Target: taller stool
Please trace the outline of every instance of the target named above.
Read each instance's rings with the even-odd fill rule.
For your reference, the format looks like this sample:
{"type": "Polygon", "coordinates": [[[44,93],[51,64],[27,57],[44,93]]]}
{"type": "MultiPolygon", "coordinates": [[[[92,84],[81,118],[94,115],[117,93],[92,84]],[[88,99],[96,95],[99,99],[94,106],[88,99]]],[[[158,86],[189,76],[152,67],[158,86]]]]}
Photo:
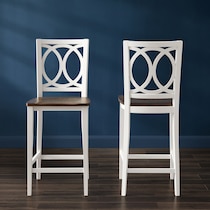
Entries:
{"type": "Polygon", "coordinates": [[[84,196],[88,196],[89,163],[88,156],[88,116],[90,101],[87,95],[88,71],[89,39],[36,39],[36,60],[37,82],[37,97],[30,100],[26,103],[27,109],[27,195],[32,196],[32,173],[36,173],[36,179],[41,179],[41,173],[82,173],[84,181],[84,196]],[[43,114],[44,111],[76,111],[81,113],[81,124],[82,142],[83,154],[47,154],[43,154],[42,149],[43,114]],[[42,160],[83,160],[83,167],[41,167],[42,160]],[[37,112],[37,123],[36,142],[34,139],[34,112],[37,112]],[[34,141],[36,143],[35,152],[33,150],[34,141]],[[69,62],[73,62],[72,66],[69,62]],[[46,91],[49,94],[46,96],[46,91]],[[71,93],[75,94],[72,97],[71,93]],[[57,93],[56,95],[50,95],[57,93]]]}
{"type": "Polygon", "coordinates": [[[182,56],[182,49],[183,45],[182,41],[134,41],[124,40],[123,45],[124,95],[118,97],[120,107],[119,148],[119,178],[122,179],[121,192],[122,197],[126,195],[127,183],[127,173],[169,173],[171,179],[174,179],[174,186],[175,196],[180,196],[180,177],[179,154],[179,109],[180,87],[181,64],[182,56]],[[170,153],[168,154],[129,154],[130,134],[130,113],[145,114],[169,114],[169,125],[170,153]],[[130,159],[169,159],[170,163],[170,168],[130,168],[128,164],[130,159]],[[143,70],[144,74],[140,74],[143,70]],[[136,67],[134,72],[134,66],[136,67]]]}

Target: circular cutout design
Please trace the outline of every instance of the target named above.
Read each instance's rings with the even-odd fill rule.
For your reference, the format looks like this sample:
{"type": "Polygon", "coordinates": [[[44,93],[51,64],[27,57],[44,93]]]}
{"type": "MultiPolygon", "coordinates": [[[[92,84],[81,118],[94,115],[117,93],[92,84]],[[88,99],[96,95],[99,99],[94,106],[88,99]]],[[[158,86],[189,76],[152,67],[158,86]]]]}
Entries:
{"type": "Polygon", "coordinates": [[[52,45],[54,46],[48,45],[44,45],[43,48],[44,46],[47,50],[44,53],[42,58],[43,60],[43,76],[46,81],[47,82],[43,85],[46,87],[55,87],[62,88],[75,87],[79,87],[82,85],[78,82],[81,80],[82,74],[82,57],[83,57],[80,51],[79,50],[80,46],[78,45],[73,46],[71,45],[52,45]],[[45,67],[45,62],[50,53],[55,53],[53,54],[57,57],[58,63],[59,64],[58,67],[59,67],[57,73],[52,80],[47,75],[45,67]],[[80,62],[80,67],[78,75],[73,79],[70,76],[67,71],[67,66],[66,68],[67,60],[72,53],[75,53],[77,56],[80,62]],[[62,84],[58,82],[61,76],[64,76],[67,82],[63,84],[62,84]],[[61,53],[57,50],[60,49],[63,48],[67,49],[67,50],[62,58],[61,53]]]}

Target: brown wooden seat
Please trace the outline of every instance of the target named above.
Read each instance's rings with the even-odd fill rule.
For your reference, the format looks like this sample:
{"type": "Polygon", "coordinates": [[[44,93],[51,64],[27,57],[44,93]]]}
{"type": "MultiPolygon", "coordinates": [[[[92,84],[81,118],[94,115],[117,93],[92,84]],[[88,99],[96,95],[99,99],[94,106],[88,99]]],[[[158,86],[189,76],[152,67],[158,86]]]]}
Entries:
{"type": "Polygon", "coordinates": [[[26,103],[26,106],[89,106],[90,104],[90,99],[86,97],[38,97],[30,100],[26,103]]]}
{"type": "MultiPolygon", "coordinates": [[[[134,106],[172,106],[172,99],[136,99],[132,98],[131,100],[131,104],[129,105],[134,106]]],[[[124,96],[122,95],[121,94],[118,98],[119,103],[124,104],[124,96]]]]}

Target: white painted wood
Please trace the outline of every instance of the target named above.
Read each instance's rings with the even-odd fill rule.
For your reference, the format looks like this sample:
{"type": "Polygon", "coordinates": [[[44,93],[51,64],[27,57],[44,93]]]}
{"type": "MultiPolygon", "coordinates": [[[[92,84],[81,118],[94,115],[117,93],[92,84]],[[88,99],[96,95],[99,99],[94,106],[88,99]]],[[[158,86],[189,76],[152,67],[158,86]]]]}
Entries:
{"type": "Polygon", "coordinates": [[[33,109],[31,107],[27,107],[27,196],[31,196],[32,194],[32,165],[33,147],[33,130],[34,132],[33,123],[33,118],[34,118],[33,114],[33,109]]]}
{"type": "Polygon", "coordinates": [[[88,186],[89,172],[88,155],[89,157],[88,150],[88,125],[87,127],[88,123],[88,106],[87,108],[82,110],[81,115],[81,122],[82,134],[82,138],[83,152],[84,156],[83,160],[84,170],[83,178],[84,182],[84,196],[88,196],[88,186]]]}
{"type": "Polygon", "coordinates": [[[171,155],[169,154],[129,154],[128,158],[131,159],[170,159],[171,157],[171,155]]]}
{"type": "Polygon", "coordinates": [[[84,159],[84,155],[77,155],[79,154],[71,155],[54,155],[48,154],[50,155],[42,155],[41,158],[43,160],[82,160],[84,159]]]}
{"type": "Polygon", "coordinates": [[[43,168],[33,168],[32,171],[34,173],[38,172],[41,173],[84,173],[84,168],[79,167],[75,168],[77,167],[72,168],[74,167],[70,168],[61,168],[63,167],[54,168],[56,167],[52,168],[47,168],[41,167],[43,168]]]}
{"type": "MultiPolygon", "coordinates": [[[[32,165],[39,159],[41,158],[41,152],[39,150],[32,158],[32,165]]],[[[37,166],[37,168],[38,168],[38,167],[37,166]]]]}
{"type": "Polygon", "coordinates": [[[124,86],[124,103],[120,103],[119,136],[119,178],[122,179],[121,192],[122,197],[126,195],[127,183],[127,173],[169,173],[172,180],[174,179],[174,192],[175,196],[180,196],[180,177],[179,154],[179,108],[180,82],[181,68],[183,41],[135,41],[123,40],[123,64],[124,86]],[[169,154],[129,154],[130,128],[130,113],[141,114],[169,114],[169,146],[170,144],[169,154]],[[129,159],[168,159],[170,162],[170,168],[129,168],[128,163],[129,159]],[[131,106],[131,98],[136,99],[172,99],[172,106],[131,106]],[[133,74],[133,68],[136,61],[140,57],[147,62],[148,71],[147,76],[143,82],[139,84],[133,74]],[[171,75],[167,82],[163,84],[159,80],[157,71],[157,67],[162,58],[167,58],[171,65],[171,75]],[[148,88],[152,81],[156,88],[148,88]],[[152,58],[150,52],[157,52],[152,58]]]}
{"type": "Polygon", "coordinates": [[[170,173],[174,173],[175,171],[174,169],[170,168],[128,168],[128,173],[164,173],[162,174],[167,173],[167,174],[170,173]]]}
{"type": "Polygon", "coordinates": [[[122,161],[123,155],[122,156],[123,152],[123,141],[124,143],[123,138],[124,123],[123,125],[124,120],[124,113],[122,107],[121,109],[121,104],[119,107],[119,112],[120,110],[119,115],[121,120],[119,122],[119,132],[120,130],[119,137],[120,141],[119,142],[119,179],[122,179],[122,163],[123,159],[122,161]]]}
{"type": "MultiPolygon", "coordinates": [[[[88,132],[89,124],[88,119],[89,105],[72,106],[40,106],[35,104],[32,106],[27,106],[27,196],[32,196],[32,173],[36,173],[36,178],[37,180],[41,179],[41,173],[83,173],[84,181],[84,196],[88,196],[89,163],[88,147],[88,132]],[[81,113],[81,126],[83,154],[50,154],[46,155],[42,153],[43,114],[44,111],[76,111],[81,113]],[[83,167],[49,168],[43,168],[41,164],[42,160],[83,160],[83,167]],[[36,141],[34,141],[34,112],[37,112],[37,122],[36,141]],[[33,155],[33,142],[36,142],[36,150],[33,155]]],[[[44,92],[75,92],[79,93],[81,97],[87,97],[88,69],[89,41],[88,39],[36,39],[36,61],[37,83],[37,97],[45,97],[44,92]],[[52,79],[48,74],[45,68],[45,63],[50,53],[57,57],[58,65],[58,70],[56,75],[52,79]],[[77,56],[80,64],[78,74],[73,78],[68,74],[67,65],[68,58],[73,54],[77,56]],[[59,80],[63,76],[65,79],[66,83],[60,83],[59,80]],[[61,56],[60,49],[65,49],[65,52],[61,56]]]]}
{"type": "MultiPolygon", "coordinates": [[[[43,122],[43,111],[37,111],[37,140],[36,138],[37,142],[36,145],[37,149],[36,147],[37,154],[40,154],[37,159],[36,164],[36,168],[41,168],[41,161],[42,145],[42,138],[43,122]]],[[[41,173],[36,173],[36,179],[39,180],[41,179],[41,173]]]]}

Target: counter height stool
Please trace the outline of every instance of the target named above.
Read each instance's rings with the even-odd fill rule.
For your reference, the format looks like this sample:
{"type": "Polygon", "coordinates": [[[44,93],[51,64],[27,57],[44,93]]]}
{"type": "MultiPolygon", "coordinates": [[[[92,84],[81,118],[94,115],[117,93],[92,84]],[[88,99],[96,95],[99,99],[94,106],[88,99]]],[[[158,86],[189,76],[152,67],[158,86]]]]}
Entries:
{"type": "Polygon", "coordinates": [[[179,106],[180,84],[181,65],[183,41],[141,41],[123,40],[123,61],[124,83],[124,95],[118,97],[120,107],[119,158],[119,178],[122,179],[121,192],[122,197],[126,195],[127,185],[127,173],[166,173],[170,174],[170,178],[174,180],[174,190],[175,196],[180,196],[180,177],[179,154],[179,106]],[[170,150],[169,154],[129,154],[130,134],[130,113],[141,114],[169,114],[169,128],[170,150]],[[133,168],[128,165],[130,159],[169,159],[170,167],[168,168],[133,168]]]}
{"type": "Polygon", "coordinates": [[[88,116],[90,101],[87,95],[88,71],[89,39],[36,39],[36,60],[37,82],[37,97],[30,100],[26,103],[27,109],[27,195],[32,196],[32,173],[36,173],[36,178],[41,180],[41,173],[83,173],[84,189],[84,196],[88,196],[89,163],[88,156],[88,116]],[[45,111],[76,111],[81,113],[82,152],[82,154],[43,154],[42,147],[43,114],[43,113],[45,111]],[[83,167],[42,167],[41,164],[42,160],[83,160],[83,167]],[[34,112],[37,112],[37,123],[36,142],[34,139],[34,112]],[[34,141],[36,144],[35,153],[33,150],[34,141]],[[72,66],[69,62],[73,62],[72,66]],[[64,96],[60,94],[64,92],[64,96]],[[73,77],[71,74],[73,71],[73,77]]]}

